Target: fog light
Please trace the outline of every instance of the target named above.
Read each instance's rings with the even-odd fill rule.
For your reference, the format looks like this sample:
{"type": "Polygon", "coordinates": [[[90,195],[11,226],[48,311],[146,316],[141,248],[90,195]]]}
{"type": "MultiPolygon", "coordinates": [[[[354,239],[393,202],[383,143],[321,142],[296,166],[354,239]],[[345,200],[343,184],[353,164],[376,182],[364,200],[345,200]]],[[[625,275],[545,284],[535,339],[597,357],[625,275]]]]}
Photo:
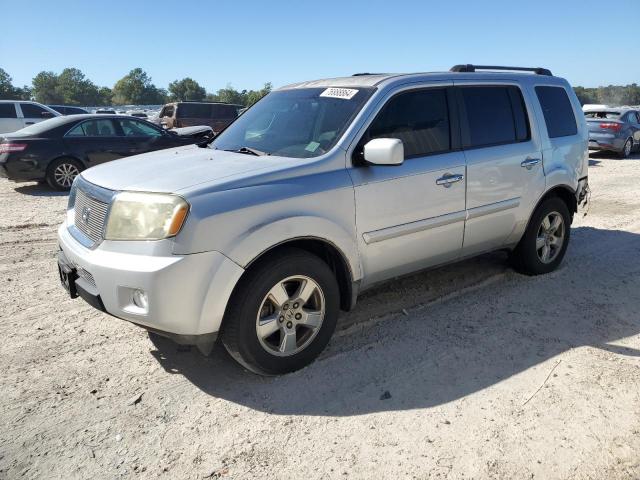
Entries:
{"type": "Polygon", "coordinates": [[[132,294],[132,300],[134,305],[146,311],[148,308],[148,298],[146,292],[139,289],[135,289],[132,294]]]}

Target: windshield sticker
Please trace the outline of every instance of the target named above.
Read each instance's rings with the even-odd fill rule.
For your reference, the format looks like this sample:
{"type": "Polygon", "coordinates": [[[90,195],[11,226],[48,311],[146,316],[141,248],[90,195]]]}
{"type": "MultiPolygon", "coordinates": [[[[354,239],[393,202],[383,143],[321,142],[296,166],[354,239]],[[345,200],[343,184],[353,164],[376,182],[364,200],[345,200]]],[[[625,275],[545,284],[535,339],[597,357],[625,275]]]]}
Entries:
{"type": "Polygon", "coordinates": [[[305,147],[305,151],[306,150],[313,153],[314,152],[315,152],[320,145],[320,143],[313,141],[312,141],[305,147]]]}
{"type": "Polygon", "coordinates": [[[320,97],[324,97],[345,99],[350,100],[358,93],[358,89],[342,88],[331,87],[328,88],[320,94],[320,97]]]}

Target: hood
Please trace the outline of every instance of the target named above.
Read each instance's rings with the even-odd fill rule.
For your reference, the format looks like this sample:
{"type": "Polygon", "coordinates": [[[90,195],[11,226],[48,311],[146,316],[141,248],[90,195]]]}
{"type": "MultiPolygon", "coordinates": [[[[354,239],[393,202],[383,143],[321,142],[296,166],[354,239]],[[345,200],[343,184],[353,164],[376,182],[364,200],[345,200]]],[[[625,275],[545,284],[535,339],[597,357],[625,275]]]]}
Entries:
{"type": "Polygon", "coordinates": [[[199,147],[195,145],[168,149],[130,157],[106,163],[83,171],[81,175],[91,183],[112,190],[121,190],[163,192],[171,192],[176,193],[199,184],[223,185],[248,178],[259,173],[270,173],[299,164],[300,159],[271,156],[256,156],[199,147]]]}

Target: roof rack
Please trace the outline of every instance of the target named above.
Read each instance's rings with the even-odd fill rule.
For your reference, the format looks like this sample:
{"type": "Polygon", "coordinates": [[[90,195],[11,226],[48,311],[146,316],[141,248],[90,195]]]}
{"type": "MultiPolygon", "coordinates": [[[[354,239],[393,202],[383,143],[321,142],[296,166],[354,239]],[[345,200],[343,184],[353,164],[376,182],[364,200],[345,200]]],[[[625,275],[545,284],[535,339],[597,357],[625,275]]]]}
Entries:
{"type": "Polygon", "coordinates": [[[479,65],[467,64],[465,65],[456,65],[449,70],[452,72],[474,72],[478,70],[487,70],[510,71],[527,71],[532,72],[539,75],[553,76],[550,70],[545,68],[537,67],[529,68],[531,67],[522,67],[500,66],[493,66],[479,65]]]}

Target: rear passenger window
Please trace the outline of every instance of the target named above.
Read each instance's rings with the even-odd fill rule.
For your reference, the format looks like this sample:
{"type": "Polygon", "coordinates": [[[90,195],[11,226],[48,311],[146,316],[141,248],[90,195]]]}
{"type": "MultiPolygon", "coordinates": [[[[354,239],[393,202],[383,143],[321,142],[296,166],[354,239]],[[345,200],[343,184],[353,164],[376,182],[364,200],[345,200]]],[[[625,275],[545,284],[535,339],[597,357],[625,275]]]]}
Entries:
{"type": "Polygon", "coordinates": [[[17,115],[15,107],[13,103],[0,103],[0,118],[17,118],[17,115]]]}
{"type": "Polygon", "coordinates": [[[550,138],[554,138],[575,135],[577,132],[577,125],[572,105],[564,88],[560,87],[537,86],[535,90],[542,108],[548,133],[550,138]]]}
{"type": "Polygon", "coordinates": [[[399,94],[391,99],[372,123],[365,138],[366,141],[376,138],[396,138],[402,140],[404,145],[405,158],[417,157],[450,150],[451,146],[447,97],[445,89],[429,89],[399,94]]]}
{"type": "Polygon", "coordinates": [[[462,105],[463,147],[472,148],[521,142],[530,140],[530,129],[525,107],[521,92],[517,87],[509,86],[475,86],[473,87],[460,87],[460,93],[462,105]]]}

